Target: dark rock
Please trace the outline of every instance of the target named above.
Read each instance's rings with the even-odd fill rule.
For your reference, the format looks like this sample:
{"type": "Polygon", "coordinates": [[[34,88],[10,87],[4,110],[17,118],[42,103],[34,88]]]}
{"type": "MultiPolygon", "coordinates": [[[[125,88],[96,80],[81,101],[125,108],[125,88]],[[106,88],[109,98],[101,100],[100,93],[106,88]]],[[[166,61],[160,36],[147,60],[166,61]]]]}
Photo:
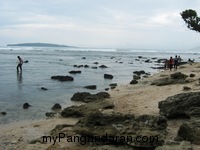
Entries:
{"type": "Polygon", "coordinates": [[[142,56],[138,56],[139,59],[144,58],[142,56]]]}
{"type": "Polygon", "coordinates": [[[7,113],[5,112],[0,112],[1,115],[5,116],[7,113]]]}
{"type": "Polygon", "coordinates": [[[192,89],[191,88],[187,86],[184,86],[183,89],[184,91],[188,91],[192,89]]]}
{"type": "Polygon", "coordinates": [[[133,80],[129,83],[132,84],[137,84],[139,82],[137,80],[133,80]]]}
{"type": "Polygon", "coordinates": [[[190,77],[195,77],[195,74],[190,74],[190,77]]]}
{"type": "Polygon", "coordinates": [[[108,85],[112,87],[113,86],[115,86],[116,88],[117,84],[117,83],[112,83],[108,85]]]}
{"type": "Polygon", "coordinates": [[[82,57],[82,59],[86,59],[86,57],[82,57]]]}
{"type": "Polygon", "coordinates": [[[79,68],[83,67],[83,65],[74,65],[74,67],[79,68]]]}
{"type": "Polygon", "coordinates": [[[41,87],[41,90],[45,91],[48,90],[47,88],[43,87],[41,87]]]}
{"type": "Polygon", "coordinates": [[[93,113],[97,111],[97,110],[104,109],[110,109],[114,108],[113,102],[107,101],[94,101],[96,102],[91,102],[84,105],[78,106],[71,106],[66,108],[61,112],[61,116],[64,117],[74,117],[76,118],[83,117],[91,113],[93,113]]]}
{"type": "Polygon", "coordinates": [[[56,113],[57,112],[47,112],[44,114],[48,117],[54,117],[56,113]]]}
{"type": "Polygon", "coordinates": [[[61,109],[61,105],[58,103],[57,103],[50,109],[54,110],[58,110],[61,109]]]}
{"type": "Polygon", "coordinates": [[[96,94],[91,94],[87,92],[81,92],[83,93],[77,92],[79,93],[75,93],[72,97],[71,100],[74,101],[81,101],[86,103],[94,101],[102,100],[106,100],[105,99],[110,97],[110,95],[106,92],[100,92],[96,94]]]}
{"type": "Polygon", "coordinates": [[[133,75],[133,79],[136,80],[137,80],[141,79],[140,75],[133,75]]]}
{"type": "Polygon", "coordinates": [[[151,83],[151,85],[164,86],[164,85],[177,84],[183,84],[189,82],[185,80],[187,77],[187,75],[180,73],[182,72],[177,72],[173,74],[172,73],[169,77],[165,77],[158,79],[157,79],[151,83]]]}
{"type": "Polygon", "coordinates": [[[95,64],[96,64],[96,65],[100,63],[96,62],[92,63],[95,64]]]}
{"type": "Polygon", "coordinates": [[[170,75],[172,79],[176,79],[180,80],[181,79],[185,80],[188,76],[184,74],[180,73],[182,72],[177,72],[175,73],[170,75]]]}
{"type": "Polygon", "coordinates": [[[28,103],[24,103],[23,105],[23,109],[28,109],[31,105],[28,103]]]}
{"type": "Polygon", "coordinates": [[[104,74],[104,78],[107,79],[113,79],[113,75],[109,74],[104,74]]]}
{"type": "Polygon", "coordinates": [[[68,72],[71,74],[80,74],[82,72],[79,70],[77,71],[73,70],[68,72]]]}
{"type": "Polygon", "coordinates": [[[178,131],[176,140],[183,140],[190,141],[191,143],[200,145],[200,120],[194,120],[196,121],[191,121],[187,123],[183,123],[180,127],[178,131]]]}
{"type": "Polygon", "coordinates": [[[140,76],[140,75],[145,74],[145,71],[143,70],[139,71],[134,71],[133,73],[140,76]]]}
{"type": "Polygon", "coordinates": [[[73,81],[75,79],[73,77],[69,76],[62,76],[58,75],[56,76],[52,76],[51,79],[53,79],[61,81],[73,81]]]}
{"type": "Polygon", "coordinates": [[[100,65],[102,66],[99,66],[99,68],[108,68],[108,67],[104,65],[100,65]]]}
{"type": "Polygon", "coordinates": [[[109,89],[110,88],[105,88],[105,91],[108,91],[109,89]]]}
{"type": "Polygon", "coordinates": [[[167,99],[158,103],[158,107],[160,110],[160,114],[165,116],[169,118],[186,117],[190,117],[188,113],[186,112],[191,108],[196,107],[200,107],[200,100],[199,102],[200,96],[200,92],[187,92],[189,93],[185,93],[177,94],[173,96],[168,97],[167,99]]]}
{"type": "Polygon", "coordinates": [[[89,65],[84,65],[84,68],[89,68],[89,65]]]}
{"type": "Polygon", "coordinates": [[[93,69],[99,69],[96,67],[90,67],[93,69]]]}
{"type": "Polygon", "coordinates": [[[91,96],[91,94],[87,92],[77,92],[79,93],[75,93],[72,97],[71,100],[74,101],[84,101],[84,100],[87,96],[91,96]]]}
{"type": "Polygon", "coordinates": [[[94,90],[98,87],[95,85],[89,85],[84,87],[84,88],[89,89],[94,90]]]}
{"type": "Polygon", "coordinates": [[[145,63],[151,63],[151,61],[152,60],[149,59],[145,60],[145,63]]]}

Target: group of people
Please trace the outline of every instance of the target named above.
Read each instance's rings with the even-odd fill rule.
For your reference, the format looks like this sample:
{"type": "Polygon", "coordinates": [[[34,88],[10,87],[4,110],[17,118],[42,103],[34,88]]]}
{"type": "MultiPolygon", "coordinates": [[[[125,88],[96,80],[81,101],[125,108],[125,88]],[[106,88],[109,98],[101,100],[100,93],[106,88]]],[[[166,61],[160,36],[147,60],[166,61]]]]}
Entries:
{"type": "Polygon", "coordinates": [[[181,62],[181,58],[179,55],[178,58],[176,54],[174,58],[172,57],[171,56],[169,60],[166,59],[165,62],[165,68],[170,68],[168,69],[172,70],[173,66],[176,71],[177,69],[178,64],[181,62]]]}

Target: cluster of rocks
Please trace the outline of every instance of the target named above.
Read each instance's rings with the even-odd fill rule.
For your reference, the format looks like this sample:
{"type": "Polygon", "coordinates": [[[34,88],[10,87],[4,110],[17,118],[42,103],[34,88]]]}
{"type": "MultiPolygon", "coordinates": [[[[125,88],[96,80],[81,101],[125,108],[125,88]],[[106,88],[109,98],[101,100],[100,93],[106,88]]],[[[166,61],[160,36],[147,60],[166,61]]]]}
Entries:
{"type": "Polygon", "coordinates": [[[189,118],[189,120],[181,125],[177,133],[177,138],[176,136],[175,140],[180,141],[188,141],[195,144],[200,144],[200,100],[199,102],[200,96],[200,92],[188,92],[186,93],[176,94],[176,95],[169,97],[166,100],[159,102],[158,106],[160,110],[160,114],[167,117],[168,119],[181,118],[189,118]]]}
{"type": "Polygon", "coordinates": [[[133,74],[133,80],[129,83],[132,84],[137,84],[139,79],[141,79],[143,77],[147,77],[151,74],[145,72],[144,70],[139,70],[141,71],[135,71],[133,72],[134,76],[133,74]],[[142,76],[142,77],[141,78],[141,76],[142,76]]]}
{"type": "Polygon", "coordinates": [[[157,79],[150,84],[152,85],[161,86],[173,84],[183,84],[188,82],[186,79],[188,76],[180,72],[175,72],[177,73],[170,74],[169,76],[163,77],[159,79],[157,79]]]}

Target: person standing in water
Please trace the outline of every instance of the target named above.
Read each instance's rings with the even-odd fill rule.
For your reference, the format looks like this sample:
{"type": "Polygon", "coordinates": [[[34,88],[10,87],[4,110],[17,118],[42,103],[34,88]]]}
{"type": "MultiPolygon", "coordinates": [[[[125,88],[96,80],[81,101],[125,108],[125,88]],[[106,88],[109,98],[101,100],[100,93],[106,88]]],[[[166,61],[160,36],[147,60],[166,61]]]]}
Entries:
{"type": "Polygon", "coordinates": [[[22,71],[22,67],[23,61],[21,57],[19,56],[17,56],[17,57],[19,61],[19,62],[17,66],[17,72],[19,71],[19,67],[21,72],[22,71]]]}

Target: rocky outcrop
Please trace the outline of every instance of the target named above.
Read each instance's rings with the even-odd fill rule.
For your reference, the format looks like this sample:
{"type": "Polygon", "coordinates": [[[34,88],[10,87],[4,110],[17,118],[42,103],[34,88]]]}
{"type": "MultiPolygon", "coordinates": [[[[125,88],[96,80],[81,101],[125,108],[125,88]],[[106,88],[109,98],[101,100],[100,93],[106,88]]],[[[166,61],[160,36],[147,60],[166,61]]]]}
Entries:
{"type": "Polygon", "coordinates": [[[62,76],[58,75],[56,76],[52,76],[51,79],[62,81],[73,81],[75,79],[73,77],[69,76],[62,76]]]}
{"type": "Polygon", "coordinates": [[[110,96],[111,95],[106,92],[100,92],[96,94],[91,94],[87,92],[79,92],[77,93],[76,93],[72,96],[71,100],[74,101],[81,101],[86,103],[94,101],[103,100],[110,97],[110,96]]]}
{"type": "Polygon", "coordinates": [[[61,116],[64,117],[73,117],[77,118],[79,117],[83,117],[91,113],[98,112],[96,111],[107,109],[112,109],[114,106],[112,102],[108,101],[99,101],[95,102],[91,102],[80,106],[71,106],[66,108],[61,112],[61,116]]]}
{"type": "Polygon", "coordinates": [[[113,75],[109,74],[104,74],[104,78],[107,79],[113,79],[113,75]]]}
{"type": "Polygon", "coordinates": [[[139,76],[146,73],[144,72],[146,71],[142,70],[140,71],[134,71],[133,73],[139,76]]]}
{"type": "Polygon", "coordinates": [[[183,84],[188,82],[185,80],[187,77],[187,75],[183,74],[180,72],[175,72],[177,73],[172,74],[168,77],[164,77],[156,80],[151,83],[151,85],[164,86],[164,85],[177,84],[183,84]]]}
{"type": "Polygon", "coordinates": [[[192,143],[200,145],[200,120],[193,120],[187,123],[183,123],[180,127],[178,131],[177,137],[176,140],[186,140],[191,142],[192,143]]]}
{"type": "Polygon", "coordinates": [[[190,115],[195,113],[191,113],[192,108],[195,107],[197,112],[198,109],[200,109],[200,92],[189,92],[187,93],[183,93],[179,94],[169,97],[165,100],[158,103],[158,106],[160,110],[160,114],[165,116],[169,118],[184,117],[192,117],[192,115],[190,115]]]}
{"type": "Polygon", "coordinates": [[[164,142],[164,138],[166,131],[167,124],[167,120],[166,118],[161,116],[157,116],[143,115],[135,118],[133,115],[124,115],[116,113],[112,114],[103,114],[99,112],[94,112],[96,113],[92,113],[81,119],[78,122],[74,127],[74,131],[78,134],[88,137],[93,137],[95,136],[104,137],[104,140],[100,140],[97,144],[108,143],[116,145],[115,144],[117,143],[121,145],[127,145],[131,147],[140,148],[155,148],[155,147],[163,144],[164,142]],[[135,138],[140,136],[142,139],[141,134],[144,138],[144,136],[149,137],[155,137],[156,139],[147,142],[135,142],[135,138]],[[122,138],[117,138],[117,137],[121,137],[122,138]]]}

